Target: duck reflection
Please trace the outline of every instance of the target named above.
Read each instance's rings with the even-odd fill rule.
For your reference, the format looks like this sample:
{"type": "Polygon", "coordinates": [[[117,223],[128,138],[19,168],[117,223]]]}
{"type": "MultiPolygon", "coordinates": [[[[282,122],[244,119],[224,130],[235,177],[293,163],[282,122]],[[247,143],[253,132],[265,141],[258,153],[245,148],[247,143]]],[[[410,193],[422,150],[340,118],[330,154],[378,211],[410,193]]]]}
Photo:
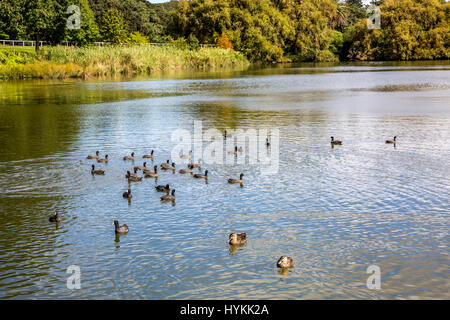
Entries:
{"type": "Polygon", "coordinates": [[[241,244],[229,245],[229,254],[232,255],[236,254],[239,248],[240,249],[241,249],[246,246],[246,243],[241,244]]]}
{"type": "Polygon", "coordinates": [[[283,276],[287,276],[289,274],[290,270],[289,268],[279,268],[278,271],[279,274],[283,276]]]}

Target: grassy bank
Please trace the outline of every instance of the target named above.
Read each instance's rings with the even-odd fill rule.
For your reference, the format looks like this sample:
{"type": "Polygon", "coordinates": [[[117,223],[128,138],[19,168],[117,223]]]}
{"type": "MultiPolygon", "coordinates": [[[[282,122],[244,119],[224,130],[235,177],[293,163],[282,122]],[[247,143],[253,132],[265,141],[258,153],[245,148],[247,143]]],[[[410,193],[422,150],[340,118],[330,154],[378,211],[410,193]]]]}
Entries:
{"type": "Polygon", "coordinates": [[[102,77],[146,75],[182,70],[186,71],[227,69],[248,67],[249,63],[245,56],[235,51],[213,48],[202,48],[198,50],[181,49],[173,46],[165,46],[137,45],[132,46],[80,47],[69,47],[59,46],[42,48],[38,54],[34,53],[31,48],[0,47],[0,78],[7,79],[21,79],[30,78],[53,79],[102,77]]]}

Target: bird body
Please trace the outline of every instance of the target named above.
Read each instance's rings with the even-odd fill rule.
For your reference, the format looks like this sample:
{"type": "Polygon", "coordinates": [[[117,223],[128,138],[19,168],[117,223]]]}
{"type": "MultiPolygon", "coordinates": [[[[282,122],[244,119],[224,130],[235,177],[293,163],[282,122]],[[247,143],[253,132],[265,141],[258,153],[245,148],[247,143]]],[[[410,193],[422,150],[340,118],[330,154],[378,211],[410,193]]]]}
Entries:
{"type": "Polygon", "coordinates": [[[290,268],[294,266],[294,262],[292,258],[287,256],[281,256],[277,262],[277,267],[282,268],[290,268]]]}
{"type": "Polygon", "coordinates": [[[155,170],[145,170],[144,173],[144,177],[149,178],[157,178],[159,176],[157,171],[157,167],[155,164],[154,169],[155,170]]]}
{"type": "Polygon", "coordinates": [[[142,181],[142,177],[139,177],[134,175],[131,175],[128,177],[128,181],[131,182],[138,182],[142,181]]]}
{"type": "Polygon", "coordinates": [[[129,227],[125,224],[121,226],[119,226],[119,222],[116,220],[114,221],[115,229],[115,233],[118,234],[124,234],[129,232],[129,227]]]}
{"type": "Polygon", "coordinates": [[[151,154],[148,155],[144,155],[143,158],[146,159],[144,158],[153,159],[154,158],[153,153],[154,155],[154,149],[153,151],[152,149],[151,154]]]}
{"type": "Polygon", "coordinates": [[[131,189],[128,189],[127,191],[123,193],[123,197],[129,199],[131,199],[132,198],[131,189]]]}
{"type": "Polygon", "coordinates": [[[233,178],[228,179],[228,183],[233,184],[241,183],[242,185],[243,181],[243,177],[244,175],[242,172],[240,175],[240,179],[231,179],[233,178]]]}
{"type": "Polygon", "coordinates": [[[161,196],[161,201],[174,201],[175,199],[175,189],[172,189],[171,195],[167,195],[161,196]]]}
{"type": "Polygon", "coordinates": [[[127,179],[131,177],[136,177],[136,178],[138,177],[137,170],[138,169],[134,168],[134,173],[130,173],[130,171],[127,171],[127,174],[125,176],[127,179]]]}
{"type": "Polygon", "coordinates": [[[173,170],[177,169],[175,167],[175,163],[172,163],[172,165],[170,165],[167,163],[165,163],[163,167],[161,164],[162,170],[173,170]]]}
{"type": "Polygon", "coordinates": [[[142,171],[146,174],[148,173],[149,174],[153,174],[157,172],[157,165],[154,165],[153,170],[147,168],[142,171]]]}
{"type": "Polygon", "coordinates": [[[134,159],[135,153],[133,152],[132,151],[131,156],[125,156],[124,155],[123,160],[130,160],[134,161],[134,159]]]}
{"type": "Polygon", "coordinates": [[[334,145],[342,145],[342,141],[338,140],[334,140],[334,137],[331,137],[331,144],[334,145]]]}
{"type": "Polygon", "coordinates": [[[88,154],[87,159],[99,159],[99,151],[96,151],[96,155],[89,155],[88,154]]]}
{"type": "Polygon", "coordinates": [[[60,222],[61,220],[61,218],[58,213],[55,213],[55,214],[49,217],[49,221],[52,222],[60,222]]]}
{"type": "Polygon", "coordinates": [[[180,174],[193,173],[193,168],[189,168],[189,167],[186,169],[181,169],[179,172],[180,174]]]}
{"type": "Polygon", "coordinates": [[[159,185],[155,187],[156,190],[160,192],[165,192],[170,191],[170,187],[168,183],[167,185],[163,186],[164,185],[159,185]]]}
{"type": "Polygon", "coordinates": [[[245,233],[236,234],[238,233],[233,233],[229,235],[229,244],[232,245],[240,245],[246,243],[246,238],[247,234],[245,233]]]}
{"type": "Polygon", "coordinates": [[[204,175],[202,174],[194,174],[193,177],[199,179],[208,179],[208,170],[206,170],[204,175]]]}
{"type": "Polygon", "coordinates": [[[201,158],[200,160],[199,158],[198,163],[190,163],[188,164],[188,168],[192,169],[195,168],[201,168],[201,158]]]}
{"type": "Polygon", "coordinates": [[[386,144],[396,144],[396,140],[397,136],[394,136],[393,140],[386,140],[386,144]]]}
{"type": "Polygon", "coordinates": [[[145,163],[144,161],[143,166],[135,166],[134,169],[137,170],[143,170],[141,171],[147,170],[146,164],[148,163],[146,161],[145,163]]]}
{"type": "Polygon", "coordinates": [[[108,156],[109,158],[108,154],[104,156],[106,157],[102,159],[97,159],[97,162],[100,163],[107,163],[109,161],[108,156]]]}
{"type": "Polygon", "coordinates": [[[163,163],[159,166],[161,166],[161,169],[166,169],[170,167],[169,161],[168,159],[166,163],[163,163]]]}
{"type": "Polygon", "coordinates": [[[92,164],[91,174],[96,175],[102,175],[106,172],[102,169],[95,170],[95,166],[93,165],[92,164]]]}

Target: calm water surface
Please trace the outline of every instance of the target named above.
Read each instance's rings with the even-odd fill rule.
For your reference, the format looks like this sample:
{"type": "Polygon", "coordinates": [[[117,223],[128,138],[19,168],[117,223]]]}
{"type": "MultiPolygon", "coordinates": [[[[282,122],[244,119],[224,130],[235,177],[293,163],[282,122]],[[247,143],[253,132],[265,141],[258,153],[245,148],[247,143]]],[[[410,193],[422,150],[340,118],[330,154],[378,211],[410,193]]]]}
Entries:
{"type": "Polygon", "coordinates": [[[379,299],[450,298],[449,289],[450,137],[450,63],[308,65],[262,68],[244,72],[186,75],[169,78],[125,81],[62,82],[30,81],[0,83],[0,298],[157,299],[379,299]],[[155,149],[155,165],[164,162],[177,142],[171,141],[172,132],[180,128],[192,131],[194,120],[201,120],[204,129],[237,129],[278,128],[280,132],[280,169],[276,175],[260,175],[258,165],[204,165],[210,172],[209,184],[179,174],[161,173],[158,180],[148,179],[132,185],[134,197],[130,203],[121,197],[129,185],[123,176],[134,164],[120,159],[132,151],[137,153],[136,165],[142,165],[141,155],[155,149]],[[84,158],[97,150],[110,155],[108,165],[96,165],[106,170],[106,176],[90,176],[91,161],[84,158]],[[161,203],[153,185],[168,183],[177,190],[176,203],[161,203]],[[81,267],[81,290],[70,290],[66,288],[67,269],[71,264],[81,267]],[[366,268],[377,264],[381,269],[381,290],[368,290],[366,268]],[[248,233],[248,243],[240,248],[230,248],[227,243],[229,232],[248,233]],[[290,255],[297,265],[286,274],[274,266],[280,255],[290,255]],[[131,226],[128,235],[116,239],[112,223],[116,219],[131,226]],[[245,174],[243,187],[226,184],[227,177],[237,177],[241,172],[245,174]],[[56,210],[61,213],[63,220],[59,225],[48,223],[48,216],[56,210]],[[330,148],[329,139],[332,135],[344,141],[344,145],[330,148]],[[383,143],[395,135],[399,136],[396,147],[383,143]]]}

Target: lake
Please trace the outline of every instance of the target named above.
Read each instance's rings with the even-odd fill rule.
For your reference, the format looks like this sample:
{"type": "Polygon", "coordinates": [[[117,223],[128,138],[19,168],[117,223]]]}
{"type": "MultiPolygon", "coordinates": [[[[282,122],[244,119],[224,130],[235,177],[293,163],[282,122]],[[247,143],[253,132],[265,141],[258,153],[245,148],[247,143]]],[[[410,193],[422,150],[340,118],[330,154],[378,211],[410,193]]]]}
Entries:
{"type": "Polygon", "coordinates": [[[450,134],[450,62],[272,65],[243,71],[169,75],[153,78],[83,81],[25,81],[0,83],[0,299],[426,299],[449,299],[450,134]],[[262,163],[249,163],[246,159],[247,147],[237,156],[242,162],[202,163],[202,170],[208,169],[209,181],[171,172],[160,172],[157,180],[150,178],[131,184],[133,199],[128,201],[121,196],[129,186],[124,173],[143,163],[142,155],[154,150],[156,159],[147,161],[149,167],[167,161],[178,142],[171,135],[179,129],[194,133],[194,121],[202,124],[202,130],[279,130],[279,140],[272,146],[279,156],[276,173],[261,174],[262,163]],[[157,184],[167,184],[176,189],[176,202],[162,203],[155,188],[157,184]],[[69,289],[67,268],[73,265],[80,267],[80,289],[69,289]],[[381,289],[368,289],[369,266],[380,267],[381,289]],[[240,247],[229,247],[227,238],[231,232],[247,232],[247,243],[240,247]],[[289,270],[277,269],[276,263],[281,254],[292,257],[296,266],[289,270]],[[130,230],[127,235],[115,237],[113,220],[128,224],[130,230]],[[106,165],[85,158],[97,150],[111,159],[106,165]],[[226,183],[228,178],[237,178],[244,172],[244,186],[226,183]],[[58,224],[50,223],[47,217],[58,211],[63,220],[58,224]],[[106,171],[105,176],[91,175],[91,164],[106,171]],[[343,141],[343,145],[331,147],[330,136],[343,141]],[[137,154],[134,162],[121,160],[133,151],[137,154]],[[398,136],[396,146],[384,142],[398,136]]]}

